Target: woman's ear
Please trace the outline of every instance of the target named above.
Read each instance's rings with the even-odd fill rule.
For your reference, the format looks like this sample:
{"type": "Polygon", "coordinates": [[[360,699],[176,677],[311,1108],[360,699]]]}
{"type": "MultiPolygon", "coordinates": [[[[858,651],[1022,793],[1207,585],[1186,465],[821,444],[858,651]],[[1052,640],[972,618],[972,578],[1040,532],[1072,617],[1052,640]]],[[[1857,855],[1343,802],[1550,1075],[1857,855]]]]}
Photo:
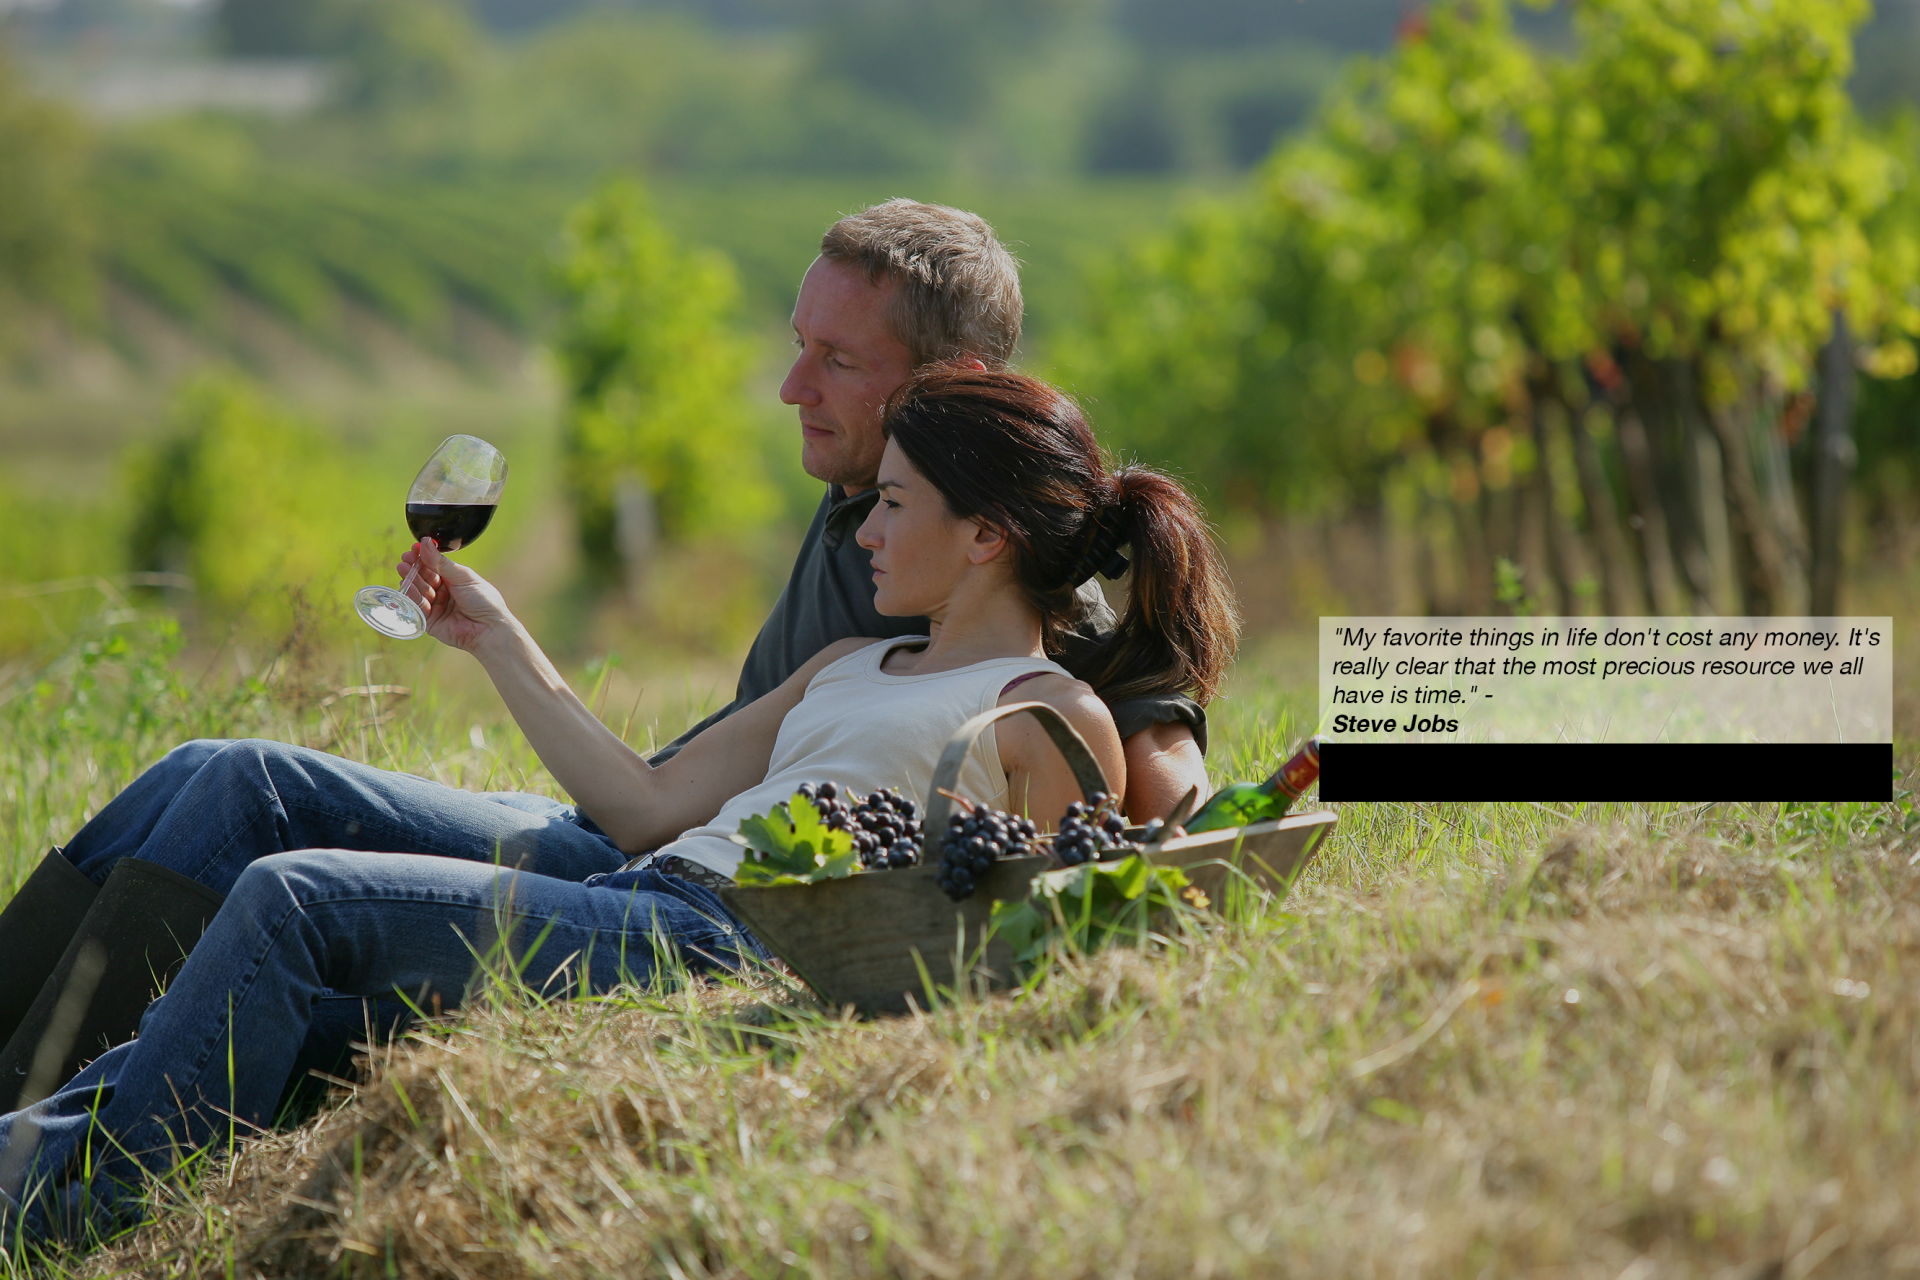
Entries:
{"type": "Polygon", "coordinates": [[[989,563],[1000,557],[1009,544],[1004,532],[977,520],[972,520],[973,534],[968,547],[968,556],[971,563],[978,565],[989,563]]]}

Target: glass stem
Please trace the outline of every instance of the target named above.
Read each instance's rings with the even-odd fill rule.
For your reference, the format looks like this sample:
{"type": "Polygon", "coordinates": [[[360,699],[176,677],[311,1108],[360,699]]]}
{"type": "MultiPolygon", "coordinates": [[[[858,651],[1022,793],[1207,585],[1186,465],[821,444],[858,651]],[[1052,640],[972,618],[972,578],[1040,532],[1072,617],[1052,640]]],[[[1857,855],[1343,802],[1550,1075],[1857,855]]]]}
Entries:
{"type": "MultiPolygon", "coordinates": [[[[407,575],[399,589],[401,595],[411,598],[411,592],[419,577],[424,558],[417,555],[415,564],[407,575]]],[[[437,547],[433,540],[429,538],[422,538],[421,544],[437,547]]]]}

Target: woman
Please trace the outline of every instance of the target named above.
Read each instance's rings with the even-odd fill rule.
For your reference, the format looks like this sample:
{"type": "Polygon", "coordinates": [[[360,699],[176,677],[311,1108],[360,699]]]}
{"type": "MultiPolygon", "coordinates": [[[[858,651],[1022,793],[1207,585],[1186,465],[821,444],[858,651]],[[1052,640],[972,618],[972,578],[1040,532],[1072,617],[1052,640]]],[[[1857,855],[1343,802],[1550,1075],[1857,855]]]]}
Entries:
{"type": "MultiPolygon", "coordinates": [[[[141,1181],[242,1127],[268,1124],[325,997],[401,995],[422,1008],[456,1007],[483,959],[510,960],[533,989],[571,995],[652,979],[663,960],[700,972],[762,953],[709,887],[731,877],[744,851],[726,837],[806,781],[834,780],[860,793],[888,785],[924,796],[942,744],[965,719],[1004,700],[1041,700],[1059,709],[1081,733],[1118,789],[1125,779],[1120,743],[1102,698],[1046,657],[1077,584],[1126,544],[1136,555],[1126,609],[1093,679],[1102,690],[1182,689],[1209,698],[1230,656],[1236,628],[1223,570],[1192,500],[1174,481],[1138,468],[1109,471],[1079,410],[1047,385],[1009,373],[943,366],[908,382],[889,409],[880,501],[857,535],[872,556],[880,612],[931,619],[926,640],[840,643],[817,655],[779,689],[707,731],[658,769],[633,753],[586,711],[487,583],[426,549],[425,597],[435,634],[480,660],[545,764],[618,850],[658,849],[646,866],[567,877],[454,858],[324,848],[273,854],[248,862],[170,990],[146,1011],[137,1040],[106,1052],[46,1100],[0,1119],[0,1184],[12,1209],[6,1235],[63,1236],[122,1217],[141,1181]]],[[[961,784],[976,798],[1047,821],[1078,795],[1070,770],[1037,725],[1018,717],[985,737],[961,784]]]]}

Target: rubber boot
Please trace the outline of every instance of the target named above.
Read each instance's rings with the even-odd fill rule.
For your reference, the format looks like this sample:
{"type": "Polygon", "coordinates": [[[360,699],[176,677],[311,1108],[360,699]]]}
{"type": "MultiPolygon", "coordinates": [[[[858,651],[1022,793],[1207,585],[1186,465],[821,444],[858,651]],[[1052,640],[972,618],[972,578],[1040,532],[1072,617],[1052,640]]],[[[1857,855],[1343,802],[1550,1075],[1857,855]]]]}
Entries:
{"type": "Polygon", "coordinates": [[[92,880],[73,866],[57,848],[46,856],[0,913],[0,1045],[10,1040],[23,1021],[49,976],[53,973],[99,890],[92,880]]]}
{"type": "Polygon", "coordinates": [[[158,864],[130,857],[119,860],[11,1039],[0,1050],[0,1109],[20,1109],[48,1096],[98,1054],[135,1037],[144,1010],[177,972],[224,899],[209,887],[158,864]]]}

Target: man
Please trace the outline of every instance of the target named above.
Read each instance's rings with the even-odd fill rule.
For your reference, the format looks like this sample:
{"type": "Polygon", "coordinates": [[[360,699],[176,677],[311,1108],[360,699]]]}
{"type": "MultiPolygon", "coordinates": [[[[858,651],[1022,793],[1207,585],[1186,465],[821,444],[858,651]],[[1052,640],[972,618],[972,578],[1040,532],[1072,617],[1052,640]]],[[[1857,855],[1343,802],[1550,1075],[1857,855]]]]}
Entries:
{"type": "MultiPolygon", "coordinates": [[[[805,274],[793,315],[797,357],[781,389],[782,401],[798,408],[804,470],[828,485],[785,588],[747,657],[734,701],[682,735],[654,758],[663,759],[708,726],[768,692],[827,644],[855,636],[889,637],[924,633],[925,619],[884,617],[874,610],[870,558],[851,537],[875,502],[876,470],[885,444],[880,427],[887,399],[917,366],[941,359],[967,359],[984,368],[1007,363],[1020,336],[1023,310],[1016,264],[982,218],[951,208],[897,198],[840,220],[823,237],[820,255],[805,274]]],[[[1125,808],[1137,821],[1166,815],[1194,785],[1204,789],[1204,712],[1187,698],[1164,696],[1123,701],[1111,708],[1124,741],[1128,782],[1125,808]]],[[[1092,579],[1080,590],[1083,612],[1062,663],[1068,667],[1114,626],[1114,617],[1092,579]]]]}
{"type": "MultiPolygon", "coordinates": [[[[203,740],[184,744],[129,785],[62,849],[49,854],[0,915],[0,1112],[16,1104],[72,976],[96,942],[107,954],[63,1062],[45,1073],[50,1088],[103,1048],[131,1039],[158,973],[192,941],[250,863],[272,853],[315,848],[423,854],[505,864],[573,881],[620,868],[629,855],[573,806],[531,794],[478,795],[277,742],[203,740]]],[[[896,199],[835,223],[803,282],[793,316],[798,352],[781,397],[799,410],[804,467],[829,485],[783,592],[745,662],[736,700],[667,747],[668,755],[706,727],[773,689],[827,645],[844,638],[923,634],[926,620],[882,617],[874,610],[870,558],[852,536],[873,504],[886,398],[922,363],[955,358],[1001,366],[1018,342],[1022,312],[1016,265],[981,218],[952,209],[896,199]]],[[[1163,695],[1113,705],[1127,760],[1127,812],[1139,820],[1164,815],[1194,786],[1204,787],[1202,710],[1185,698],[1163,695]]],[[[565,753],[609,735],[540,653],[528,653],[509,702],[523,731],[544,724],[548,750],[565,753]]],[[[462,631],[507,611],[485,580],[435,553],[419,580],[436,638],[463,648],[462,631]]],[[[370,1014],[358,999],[342,997],[316,1012],[305,1063],[336,1074],[370,1014]]],[[[1107,550],[1092,557],[1074,638],[1082,653],[1116,622],[1091,580],[1095,567],[1117,568],[1107,550]]],[[[643,865],[711,888],[716,874],[676,857],[643,865]]],[[[377,1016],[383,1026],[404,1021],[405,1007],[391,1001],[377,1016]]]]}

